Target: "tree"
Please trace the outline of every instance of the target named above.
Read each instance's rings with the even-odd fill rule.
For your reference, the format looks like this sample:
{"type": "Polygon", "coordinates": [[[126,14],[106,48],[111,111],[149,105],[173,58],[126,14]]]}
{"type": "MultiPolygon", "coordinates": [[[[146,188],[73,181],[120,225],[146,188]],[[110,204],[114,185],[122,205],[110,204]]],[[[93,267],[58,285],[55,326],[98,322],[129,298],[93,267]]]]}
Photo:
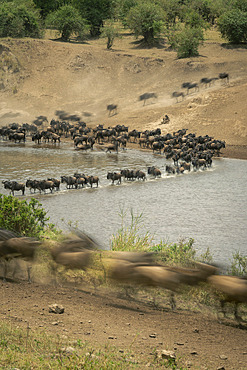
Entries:
{"type": "Polygon", "coordinates": [[[65,5],[60,8],[54,12],[51,13],[47,16],[46,21],[47,26],[58,28],[56,29],[61,32],[62,36],[61,37],[64,41],[68,41],[72,33],[79,35],[82,35],[86,23],[84,19],[80,16],[79,11],[70,5],[65,5]]]}
{"type": "Polygon", "coordinates": [[[203,30],[200,28],[185,28],[182,30],[178,31],[175,37],[174,45],[177,52],[178,59],[179,58],[184,58],[191,57],[199,55],[198,49],[200,44],[202,44],[202,43],[204,39],[203,34],[203,30]]]}
{"type": "Polygon", "coordinates": [[[0,5],[0,37],[30,37],[37,38],[41,37],[42,33],[42,28],[39,21],[39,17],[37,13],[32,7],[26,7],[23,3],[19,4],[15,2],[5,2],[0,5]]]}
{"type": "Polygon", "coordinates": [[[113,43],[115,39],[115,38],[119,36],[119,32],[118,31],[115,27],[112,21],[105,24],[103,28],[102,26],[101,33],[101,37],[106,37],[107,39],[107,49],[111,49],[112,45],[113,47],[113,43]]]}
{"type": "Polygon", "coordinates": [[[180,19],[182,16],[183,11],[184,7],[178,0],[159,0],[159,4],[165,12],[166,14],[166,22],[168,27],[173,27],[178,19],[180,19]]]}
{"type": "Polygon", "coordinates": [[[224,37],[229,41],[232,43],[236,44],[247,41],[247,12],[244,12],[238,9],[234,9],[232,10],[227,12],[221,15],[218,20],[218,27],[223,37],[224,37]]]}
{"type": "Polygon", "coordinates": [[[49,13],[53,12],[57,10],[62,6],[71,4],[71,0],[33,0],[33,1],[35,4],[40,10],[40,14],[43,19],[45,19],[49,13]]]}
{"type": "MultiPolygon", "coordinates": [[[[7,196],[0,194],[0,227],[12,231],[16,232],[23,236],[35,237],[39,237],[40,233],[43,232],[49,217],[46,217],[46,211],[42,208],[40,203],[36,199],[32,198],[29,203],[25,200],[19,200],[15,197],[11,196],[7,196]]],[[[52,225],[48,225],[49,227],[54,226],[52,225]]]]}
{"type": "Polygon", "coordinates": [[[137,5],[131,8],[127,18],[127,22],[129,26],[134,32],[136,36],[140,35],[144,37],[144,41],[149,44],[151,44],[154,42],[154,38],[158,36],[163,28],[165,20],[165,13],[160,6],[148,1],[144,1],[146,2],[141,2],[137,5]]]}
{"type": "Polygon", "coordinates": [[[103,26],[104,20],[112,18],[114,12],[114,8],[115,4],[114,0],[73,0],[74,5],[79,11],[82,17],[86,19],[90,27],[90,32],[91,36],[99,36],[101,32],[103,26]]]}

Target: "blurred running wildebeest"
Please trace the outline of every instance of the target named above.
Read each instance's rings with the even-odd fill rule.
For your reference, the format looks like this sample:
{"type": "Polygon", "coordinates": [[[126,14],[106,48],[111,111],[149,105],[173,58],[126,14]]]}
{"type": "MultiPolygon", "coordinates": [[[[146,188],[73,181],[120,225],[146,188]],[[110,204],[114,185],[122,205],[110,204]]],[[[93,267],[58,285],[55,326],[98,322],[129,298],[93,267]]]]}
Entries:
{"type": "Polygon", "coordinates": [[[112,115],[117,114],[117,105],[115,104],[109,104],[108,106],[107,104],[107,109],[109,112],[109,117],[112,113],[112,115]]]}
{"type": "Polygon", "coordinates": [[[146,100],[153,98],[157,99],[157,94],[155,93],[145,93],[141,95],[140,94],[139,99],[140,101],[144,101],[144,102],[143,106],[144,105],[146,104],[146,100]]]}

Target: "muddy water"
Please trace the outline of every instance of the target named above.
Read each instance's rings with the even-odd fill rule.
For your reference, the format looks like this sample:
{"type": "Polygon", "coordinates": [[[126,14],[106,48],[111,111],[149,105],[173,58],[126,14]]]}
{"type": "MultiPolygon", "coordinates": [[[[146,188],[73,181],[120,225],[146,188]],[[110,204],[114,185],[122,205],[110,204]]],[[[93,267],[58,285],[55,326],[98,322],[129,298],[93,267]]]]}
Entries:
{"type": "MultiPolygon", "coordinates": [[[[165,164],[172,164],[162,156],[136,150],[128,150],[117,154],[108,154],[101,150],[84,153],[75,150],[65,143],[58,145],[35,145],[29,142],[19,145],[0,141],[0,180],[6,179],[24,181],[29,178],[38,179],[44,179],[50,177],[60,178],[61,175],[72,175],[76,171],[91,175],[97,175],[100,179],[100,185],[98,189],[67,190],[63,183],[60,191],[53,194],[34,195],[42,204],[47,211],[51,222],[55,223],[59,228],[66,230],[70,222],[99,240],[104,248],[109,248],[112,234],[115,234],[121,225],[122,218],[118,215],[122,212],[126,213],[124,220],[127,225],[131,218],[131,211],[137,216],[142,214],[142,232],[149,231],[154,237],[155,242],[162,240],[175,243],[181,239],[193,238],[198,254],[203,253],[209,247],[215,261],[228,264],[235,250],[247,255],[246,235],[247,215],[246,187],[247,179],[247,161],[231,159],[215,159],[210,170],[193,172],[181,175],[169,176],[165,174],[165,164]],[[112,185],[106,177],[108,171],[118,171],[123,168],[147,170],[149,165],[155,165],[161,169],[163,178],[155,180],[149,177],[147,182],[125,182],[121,185],[112,185]]],[[[1,183],[1,193],[8,193],[1,183]]],[[[25,198],[30,198],[30,193],[27,189],[25,198]]],[[[15,193],[22,200],[20,193],[15,193]]]]}

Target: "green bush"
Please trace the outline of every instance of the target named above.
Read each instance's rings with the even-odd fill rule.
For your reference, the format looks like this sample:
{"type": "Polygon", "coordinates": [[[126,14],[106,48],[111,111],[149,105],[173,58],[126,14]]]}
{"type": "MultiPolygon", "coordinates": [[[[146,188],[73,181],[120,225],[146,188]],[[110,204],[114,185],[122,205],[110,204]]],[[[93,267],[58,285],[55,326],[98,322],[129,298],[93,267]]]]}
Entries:
{"type": "Polygon", "coordinates": [[[136,6],[131,8],[128,14],[127,19],[128,26],[133,30],[136,36],[143,36],[146,43],[151,44],[154,42],[155,37],[159,36],[163,28],[165,20],[165,13],[160,6],[155,4],[148,1],[138,3],[136,6]]]}
{"type": "Polygon", "coordinates": [[[119,33],[118,29],[114,26],[114,23],[110,21],[111,22],[106,22],[106,24],[100,29],[101,33],[100,37],[108,39],[107,40],[107,49],[111,49],[111,48],[116,37],[119,37],[119,33]]]}
{"type": "MultiPolygon", "coordinates": [[[[16,232],[22,236],[37,237],[43,232],[49,218],[50,217],[46,217],[46,211],[42,208],[40,203],[36,199],[32,198],[29,203],[25,200],[19,200],[11,195],[7,196],[0,194],[0,227],[16,232]]],[[[49,227],[53,227],[53,225],[48,225],[49,227]]]]}
{"type": "Polygon", "coordinates": [[[230,42],[236,44],[247,41],[247,12],[244,12],[238,9],[234,9],[232,10],[227,12],[221,15],[218,20],[218,27],[223,37],[224,37],[230,42]]]}
{"type": "Polygon", "coordinates": [[[202,44],[204,39],[203,32],[202,28],[184,28],[184,29],[176,34],[175,50],[176,48],[178,58],[185,58],[190,57],[197,56],[200,54],[199,53],[198,49],[200,44],[202,44]]]}
{"type": "Polygon", "coordinates": [[[42,34],[42,30],[37,13],[32,9],[34,8],[29,8],[23,4],[18,4],[14,2],[0,4],[0,37],[26,37],[39,38],[42,34]]]}
{"type": "Polygon", "coordinates": [[[195,260],[195,257],[196,251],[193,246],[194,242],[194,239],[190,238],[187,242],[183,240],[178,243],[174,243],[168,244],[162,242],[156,245],[152,246],[149,250],[152,251],[157,252],[160,259],[167,264],[176,265],[186,265],[193,260],[195,260]]]}
{"type": "Polygon", "coordinates": [[[129,227],[125,223],[126,211],[125,213],[122,209],[119,214],[121,218],[121,226],[116,235],[112,235],[111,250],[116,251],[146,251],[149,249],[152,239],[149,232],[145,232],[142,235],[143,219],[142,214],[138,215],[134,215],[133,209],[131,212],[131,221],[129,227]]]}
{"type": "Polygon", "coordinates": [[[233,254],[233,260],[231,261],[231,265],[229,271],[228,271],[230,275],[239,276],[247,276],[247,256],[242,256],[240,252],[237,252],[233,254]]]}
{"type": "Polygon", "coordinates": [[[66,5],[61,7],[57,10],[49,14],[46,19],[46,25],[49,27],[53,27],[57,29],[61,34],[61,36],[64,41],[68,41],[71,35],[75,34],[78,36],[82,36],[86,25],[86,21],[81,17],[79,11],[70,5],[66,5]]]}

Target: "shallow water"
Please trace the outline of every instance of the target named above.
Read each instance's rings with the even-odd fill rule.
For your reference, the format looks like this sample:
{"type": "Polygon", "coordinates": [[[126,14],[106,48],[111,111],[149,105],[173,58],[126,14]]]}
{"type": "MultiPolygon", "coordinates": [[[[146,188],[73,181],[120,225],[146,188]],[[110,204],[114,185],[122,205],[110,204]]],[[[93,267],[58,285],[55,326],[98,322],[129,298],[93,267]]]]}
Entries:
{"type": "MultiPolygon", "coordinates": [[[[128,225],[131,218],[131,209],[136,216],[142,214],[142,232],[149,231],[154,237],[155,242],[162,240],[175,243],[181,239],[193,238],[199,255],[209,247],[215,261],[228,264],[235,250],[247,255],[246,245],[247,207],[246,195],[247,171],[247,161],[231,159],[214,159],[212,168],[208,170],[169,176],[165,174],[165,164],[172,164],[162,155],[154,155],[150,152],[141,152],[137,150],[128,150],[121,152],[117,155],[95,150],[87,153],[76,151],[68,144],[64,143],[60,145],[35,145],[29,142],[25,144],[10,144],[6,142],[0,142],[0,178],[21,181],[25,181],[29,178],[38,179],[44,179],[50,177],[60,178],[61,175],[73,175],[76,171],[91,175],[97,175],[100,179],[100,188],[73,190],[67,190],[63,183],[60,191],[53,194],[31,194],[27,189],[25,197],[35,196],[47,211],[50,221],[60,228],[66,230],[70,222],[97,239],[104,248],[109,248],[111,237],[120,228],[122,220],[118,213],[125,212],[127,217],[123,218],[128,225]],[[162,170],[162,179],[153,179],[148,176],[148,181],[125,182],[121,185],[112,185],[106,177],[108,171],[118,171],[123,168],[147,170],[147,166],[155,165],[162,170]]],[[[8,194],[2,184],[2,194],[8,194]]],[[[22,200],[20,193],[15,193],[22,200]]]]}

